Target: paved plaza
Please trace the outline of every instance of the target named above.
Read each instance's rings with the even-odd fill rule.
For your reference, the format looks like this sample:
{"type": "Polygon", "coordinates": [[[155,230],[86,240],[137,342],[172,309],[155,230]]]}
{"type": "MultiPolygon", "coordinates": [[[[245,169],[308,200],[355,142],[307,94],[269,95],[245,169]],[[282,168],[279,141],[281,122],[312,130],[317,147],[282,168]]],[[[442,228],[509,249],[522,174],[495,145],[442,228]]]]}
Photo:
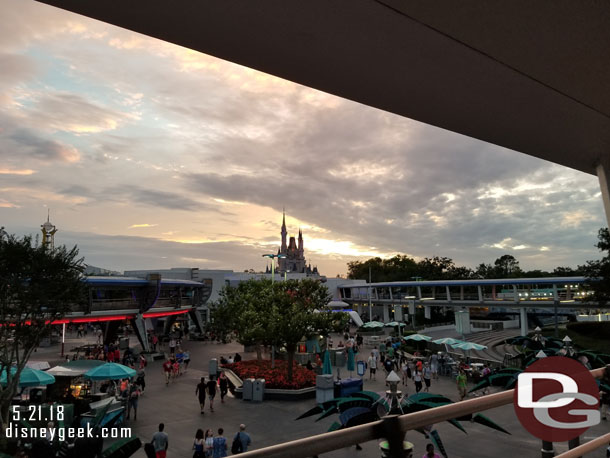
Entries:
{"type": "MultiPolygon", "coordinates": [[[[220,344],[205,342],[187,342],[184,347],[191,351],[191,364],[187,372],[166,387],[161,367],[162,361],[150,362],[146,369],[146,392],[140,399],[137,421],[129,421],[128,425],[143,442],[148,441],[157,430],[158,423],[163,422],[169,437],[168,457],[191,457],[193,439],[197,429],[214,429],[223,428],[229,444],[240,423],[245,423],[253,442],[251,449],[261,448],[270,445],[326,432],[329,426],[337,419],[336,415],[315,423],[316,415],[295,422],[295,418],[315,405],[315,399],[296,402],[278,401],[267,401],[256,403],[242,401],[229,395],[221,405],[218,394],[215,401],[215,412],[210,412],[207,403],[205,415],[201,415],[195,389],[200,377],[208,375],[208,363],[210,358],[225,356],[238,352],[246,359],[256,357],[252,354],[243,354],[243,347],[236,343],[220,344]]],[[[510,436],[475,423],[463,422],[467,435],[446,422],[435,426],[439,433],[451,458],[480,458],[517,456],[521,458],[540,456],[540,441],[529,434],[520,426],[511,405],[483,412],[511,433],[510,436]]],[[[330,458],[365,457],[380,457],[376,441],[362,444],[363,450],[357,451],[352,447],[321,455],[330,458]]],[[[448,377],[442,377],[437,381],[433,381],[430,392],[445,395],[457,401],[457,391],[454,381],[448,377]]],[[[407,434],[407,440],[415,444],[415,457],[420,457],[424,454],[427,441],[422,434],[414,431],[407,434]]],[[[379,368],[377,381],[369,381],[365,376],[364,389],[379,392],[387,390],[384,384],[385,372],[379,368]]],[[[53,360],[52,356],[57,356],[58,346],[41,349],[31,358],[53,360]]],[[[604,421],[599,425],[590,429],[584,439],[588,440],[608,431],[610,424],[604,421]]],[[[85,341],[69,339],[66,344],[66,349],[85,341]]],[[[558,452],[567,450],[567,444],[555,444],[558,452]]],[[[604,451],[600,450],[587,456],[603,456],[604,451]]],[[[142,448],[134,457],[146,458],[142,448]]],[[[408,394],[415,392],[412,384],[407,387],[408,394]]],[[[365,351],[359,355],[364,359],[369,353],[365,351]]],[[[341,376],[346,376],[344,369],[341,376]]]]}

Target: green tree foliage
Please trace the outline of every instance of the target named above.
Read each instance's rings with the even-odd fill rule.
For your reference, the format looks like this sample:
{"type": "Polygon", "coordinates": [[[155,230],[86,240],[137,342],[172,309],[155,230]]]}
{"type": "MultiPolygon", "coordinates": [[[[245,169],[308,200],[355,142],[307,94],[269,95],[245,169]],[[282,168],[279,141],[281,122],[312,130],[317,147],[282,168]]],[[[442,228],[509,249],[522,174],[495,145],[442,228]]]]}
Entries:
{"type": "Polygon", "coordinates": [[[447,279],[461,279],[472,278],[473,272],[468,267],[456,266],[452,259],[445,257],[441,257],[435,256],[431,258],[425,258],[418,262],[407,256],[398,255],[388,259],[383,259],[378,257],[370,259],[366,261],[355,261],[348,263],[348,278],[357,279],[368,279],[369,266],[371,269],[371,282],[398,281],[409,280],[419,278],[426,280],[447,279]]]}
{"type": "Polygon", "coordinates": [[[496,276],[496,278],[516,278],[521,277],[523,273],[519,266],[519,263],[513,255],[506,254],[495,260],[494,265],[494,273],[496,276]]]}
{"type": "Polygon", "coordinates": [[[19,376],[30,356],[40,343],[42,338],[49,335],[52,327],[51,322],[61,318],[73,307],[81,304],[86,301],[86,287],[82,279],[83,264],[76,247],[69,250],[63,246],[53,249],[43,245],[33,244],[31,237],[17,238],[11,235],[0,237],[0,373],[7,372],[7,385],[0,388],[0,420],[4,425],[8,420],[8,412],[11,400],[17,392],[19,376]],[[16,369],[13,375],[10,370],[13,365],[16,369]]]}
{"type": "Polygon", "coordinates": [[[268,345],[285,346],[288,358],[288,379],[292,380],[292,365],[298,343],[302,340],[317,334],[328,335],[331,331],[343,329],[348,319],[347,314],[329,312],[326,307],[331,297],[325,285],[312,279],[294,280],[273,283],[266,279],[253,279],[246,282],[242,282],[236,287],[225,287],[221,292],[212,315],[213,321],[213,328],[219,335],[228,336],[231,331],[241,344],[257,346],[257,356],[261,358],[260,345],[268,345]]]}
{"type": "Polygon", "coordinates": [[[605,304],[610,298],[610,233],[608,228],[601,228],[598,233],[599,242],[595,245],[599,250],[607,253],[601,260],[593,261],[588,261],[583,268],[585,275],[588,279],[595,280],[589,283],[594,292],[594,299],[605,304]]]}

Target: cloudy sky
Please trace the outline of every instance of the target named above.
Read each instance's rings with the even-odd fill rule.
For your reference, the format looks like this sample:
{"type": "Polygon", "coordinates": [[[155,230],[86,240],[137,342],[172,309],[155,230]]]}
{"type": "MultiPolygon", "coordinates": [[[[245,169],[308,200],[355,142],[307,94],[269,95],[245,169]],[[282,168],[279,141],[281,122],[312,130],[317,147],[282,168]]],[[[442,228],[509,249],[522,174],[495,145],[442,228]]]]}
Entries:
{"type": "Polygon", "coordinates": [[[116,270],[184,266],[214,269],[265,269],[262,253],[277,251],[282,212],[285,206],[289,235],[304,231],[306,257],[326,275],[345,274],[347,261],[402,253],[418,258],[436,255],[451,257],[459,264],[473,267],[508,253],[514,255],[525,269],[574,266],[599,257],[595,245],[597,230],[606,224],[596,177],[351,102],[218,59],[27,0],[0,0],[0,224],[13,234],[37,233],[50,207],[52,221],[58,228],[56,244],[78,245],[87,263],[116,270]]]}

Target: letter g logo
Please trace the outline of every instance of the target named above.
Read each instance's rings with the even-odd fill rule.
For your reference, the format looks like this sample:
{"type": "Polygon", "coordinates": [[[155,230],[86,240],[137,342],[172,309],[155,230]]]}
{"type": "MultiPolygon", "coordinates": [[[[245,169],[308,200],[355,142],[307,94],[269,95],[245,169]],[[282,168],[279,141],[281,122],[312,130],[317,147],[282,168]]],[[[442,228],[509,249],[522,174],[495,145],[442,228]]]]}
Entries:
{"type": "Polygon", "coordinates": [[[543,440],[555,442],[568,441],[584,433],[586,429],[600,423],[600,415],[597,407],[599,402],[597,384],[587,369],[576,361],[565,357],[551,357],[542,359],[528,367],[525,372],[519,375],[514,399],[515,410],[522,425],[533,435],[543,440]]]}

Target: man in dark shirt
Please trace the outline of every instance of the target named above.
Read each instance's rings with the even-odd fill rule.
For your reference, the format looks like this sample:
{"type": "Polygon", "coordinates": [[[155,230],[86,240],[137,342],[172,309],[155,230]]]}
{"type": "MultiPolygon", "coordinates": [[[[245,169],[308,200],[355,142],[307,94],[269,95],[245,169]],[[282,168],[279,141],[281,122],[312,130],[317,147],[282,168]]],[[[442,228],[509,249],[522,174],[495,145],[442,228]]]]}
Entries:
{"type": "Polygon", "coordinates": [[[216,382],[211,376],[210,379],[206,384],[207,388],[207,392],[210,403],[210,411],[212,412],[214,411],[213,406],[214,396],[215,398],[216,392],[216,382]]]}
{"type": "Polygon", "coordinates": [[[201,414],[204,414],[205,401],[206,391],[206,386],[205,377],[201,377],[201,382],[197,385],[195,394],[198,396],[199,401],[201,410],[201,414]]]}

